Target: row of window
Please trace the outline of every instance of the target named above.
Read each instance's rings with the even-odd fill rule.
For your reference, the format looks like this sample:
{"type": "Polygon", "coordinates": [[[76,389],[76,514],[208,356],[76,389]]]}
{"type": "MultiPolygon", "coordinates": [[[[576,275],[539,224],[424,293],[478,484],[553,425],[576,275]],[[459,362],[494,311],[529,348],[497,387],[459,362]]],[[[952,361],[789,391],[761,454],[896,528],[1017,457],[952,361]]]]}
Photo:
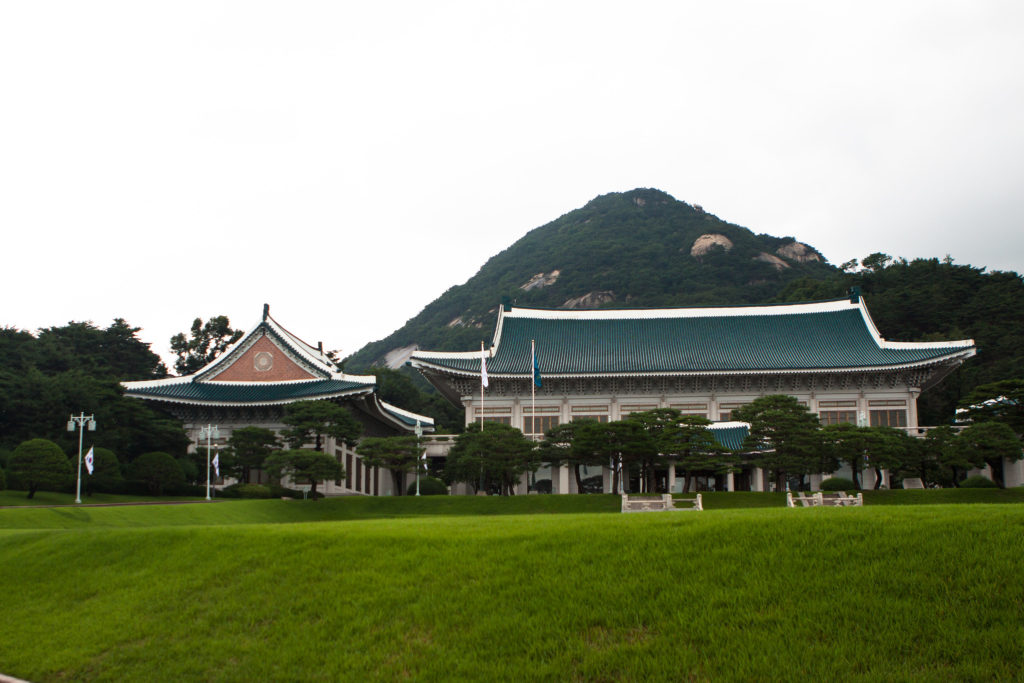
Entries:
{"type": "MultiPolygon", "coordinates": [[[[907,411],[903,409],[869,410],[869,425],[876,426],[907,427],[907,411]]],[[[523,432],[528,435],[540,435],[562,423],[558,415],[538,415],[534,417],[524,416],[523,432]]],[[[819,420],[822,425],[839,424],[843,423],[854,424],[858,422],[856,410],[824,410],[819,413],[819,420]]],[[[484,415],[483,420],[487,422],[496,422],[508,425],[512,424],[512,415],[484,415]]],[[[585,420],[593,420],[599,422],[609,422],[609,415],[573,415],[570,421],[585,420]]],[[[720,421],[729,421],[733,410],[721,410],[720,421]]],[[[683,413],[706,417],[707,413],[683,413]]]]}

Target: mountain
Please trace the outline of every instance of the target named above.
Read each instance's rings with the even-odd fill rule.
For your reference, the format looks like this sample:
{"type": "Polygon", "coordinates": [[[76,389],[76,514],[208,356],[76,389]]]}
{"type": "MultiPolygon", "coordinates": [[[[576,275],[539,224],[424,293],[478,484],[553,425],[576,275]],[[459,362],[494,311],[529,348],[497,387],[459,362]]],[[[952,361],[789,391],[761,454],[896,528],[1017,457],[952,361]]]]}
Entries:
{"type": "Polygon", "coordinates": [[[777,297],[787,284],[796,280],[822,280],[839,272],[817,250],[790,237],[759,235],[655,189],[639,189],[603,195],[545,225],[535,229],[491,259],[464,284],[452,287],[387,338],[368,344],[345,361],[349,371],[361,371],[372,365],[400,366],[415,347],[436,350],[469,350],[491,339],[501,298],[507,297],[520,306],[571,308],[655,307],[762,303],[777,297]]]}

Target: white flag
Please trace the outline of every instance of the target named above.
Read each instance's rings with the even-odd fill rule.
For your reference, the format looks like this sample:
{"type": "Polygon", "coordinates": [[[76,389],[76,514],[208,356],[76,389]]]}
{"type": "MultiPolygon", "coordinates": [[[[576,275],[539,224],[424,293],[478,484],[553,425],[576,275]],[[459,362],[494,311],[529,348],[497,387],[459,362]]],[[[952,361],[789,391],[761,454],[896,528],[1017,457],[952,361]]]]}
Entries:
{"type": "Polygon", "coordinates": [[[85,457],[85,464],[88,474],[92,475],[94,468],[94,448],[91,446],[88,452],[85,457]]]}
{"type": "Polygon", "coordinates": [[[219,453],[216,453],[212,461],[212,463],[215,472],[215,476],[220,477],[219,470],[219,453]]]}
{"type": "Polygon", "coordinates": [[[485,389],[489,385],[487,372],[486,361],[486,352],[482,351],[481,360],[481,379],[482,385],[485,389]]]}

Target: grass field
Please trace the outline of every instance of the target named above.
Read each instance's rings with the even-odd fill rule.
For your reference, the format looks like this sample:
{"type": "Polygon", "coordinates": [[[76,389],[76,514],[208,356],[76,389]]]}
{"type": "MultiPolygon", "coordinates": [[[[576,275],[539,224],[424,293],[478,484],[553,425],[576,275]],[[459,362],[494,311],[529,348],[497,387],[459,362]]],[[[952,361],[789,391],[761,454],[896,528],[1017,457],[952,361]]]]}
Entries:
{"type": "MultiPolygon", "coordinates": [[[[4,619],[0,621],[0,672],[37,681],[72,679],[101,680],[452,680],[686,680],[690,679],[1017,680],[1024,655],[1024,505],[945,505],[824,509],[756,509],[644,514],[501,514],[508,499],[460,498],[445,508],[404,509],[405,518],[366,519],[397,511],[322,502],[244,501],[195,505],[0,511],[0,585],[4,586],[4,619]],[[345,513],[349,521],[276,524],[345,513]],[[54,512],[67,513],[63,525],[54,524],[54,512]]],[[[591,499],[601,503],[606,496],[542,496],[520,501],[591,499]]]]}

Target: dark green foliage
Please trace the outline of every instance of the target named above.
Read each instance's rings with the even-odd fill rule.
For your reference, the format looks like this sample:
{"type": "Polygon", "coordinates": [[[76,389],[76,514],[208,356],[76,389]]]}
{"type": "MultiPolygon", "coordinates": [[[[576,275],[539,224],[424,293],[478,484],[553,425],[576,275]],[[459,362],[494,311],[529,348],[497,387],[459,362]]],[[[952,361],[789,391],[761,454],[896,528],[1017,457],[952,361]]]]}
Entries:
{"type": "Polygon", "coordinates": [[[321,451],[323,447],[322,438],[326,436],[354,447],[362,431],[362,426],[345,407],[325,400],[308,400],[288,404],[285,409],[285,415],[282,421],[290,427],[281,431],[282,438],[294,449],[299,449],[312,442],[316,451],[321,451]]]}
{"type": "Polygon", "coordinates": [[[234,484],[218,491],[218,496],[226,498],[257,499],[267,499],[272,497],[272,491],[270,486],[257,484],[234,484]]]}
{"type": "Polygon", "coordinates": [[[821,491],[846,491],[861,488],[853,480],[843,477],[832,477],[822,481],[820,487],[821,491]]]}
{"type": "Polygon", "coordinates": [[[853,476],[850,487],[857,490],[861,488],[860,473],[864,467],[867,448],[867,428],[845,423],[826,425],[822,428],[823,454],[820,472],[834,472],[842,463],[850,466],[853,476]]]}
{"type": "MultiPolygon", "coordinates": [[[[448,489],[446,484],[441,480],[435,477],[421,476],[419,482],[420,496],[435,495],[448,495],[448,489]]],[[[415,495],[416,491],[416,483],[414,480],[409,486],[407,490],[407,495],[415,495]]]]}
{"type": "Polygon", "coordinates": [[[64,453],[54,442],[44,439],[32,439],[18,445],[9,459],[7,468],[20,487],[28,491],[28,498],[33,498],[37,490],[59,491],[69,484],[73,476],[73,467],[64,453]]]}
{"type": "Polygon", "coordinates": [[[1014,432],[1007,424],[1000,422],[982,422],[967,427],[956,437],[956,446],[975,462],[975,467],[985,463],[991,468],[994,480],[1001,489],[1004,485],[1003,468],[1003,459],[1014,461],[1022,458],[1021,443],[1014,432]]]}
{"type": "Polygon", "coordinates": [[[162,495],[167,490],[180,487],[186,483],[185,476],[179,463],[173,456],[164,452],[151,452],[140,455],[128,467],[127,478],[132,481],[144,485],[151,495],[162,495]]]}
{"type": "MultiPolygon", "coordinates": [[[[206,470],[205,455],[206,449],[202,448],[199,452],[176,458],[186,482],[196,485],[202,484],[205,485],[206,479],[206,470]],[[203,462],[201,468],[197,458],[202,458],[203,462]]],[[[213,476],[213,469],[211,464],[211,479],[213,476]]]]}
{"type": "Polygon", "coordinates": [[[978,386],[960,401],[960,407],[967,411],[959,416],[975,422],[997,421],[1005,423],[1018,435],[1024,434],[1024,379],[1007,379],[978,386]]]}
{"type": "Polygon", "coordinates": [[[502,495],[513,495],[515,486],[522,474],[536,468],[539,462],[533,442],[525,438],[520,430],[501,423],[485,422],[482,431],[480,425],[476,423],[467,426],[466,431],[456,437],[456,443],[449,452],[444,471],[444,477],[447,482],[467,482],[477,490],[502,495]]]}
{"type": "Polygon", "coordinates": [[[564,464],[571,468],[577,485],[577,490],[581,492],[586,490],[581,474],[581,466],[601,466],[607,464],[608,460],[594,444],[594,439],[600,439],[599,433],[602,429],[597,422],[590,420],[578,420],[573,422],[558,425],[548,430],[538,447],[538,455],[541,461],[549,464],[553,467],[558,467],[564,464]]]}
{"type": "Polygon", "coordinates": [[[641,485],[643,485],[643,464],[652,462],[658,453],[654,440],[642,422],[625,420],[603,423],[583,420],[577,429],[572,447],[584,453],[596,464],[613,463],[612,493],[617,493],[621,490],[628,492],[629,470],[634,467],[639,470],[641,485]]]}
{"type": "Polygon", "coordinates": [[[959,488],[1000,488],[999,484],[982,475],[974,475],[969,477],[968,477],[959,483],[959,488]]]}
{"type": "Polygon", "coordinates": [[[864,428],[866,452],[865,465],[874,469],[875,475],[874,489],[880,489],[884,470],[898,471],[906,466],[907,462],[912,461],[918,447],[915,439],[907,434],[904,430],[890,427],[879,426],[864,428]]]}
{"type": "Polygon", "coordinates": [[[357,452],[362,458],[365,466],[382,468],[387,470],[392,474],[394,495],[402,495],[402,480],[405,473],[416,471],[417,462],[422,467],[421,456],[423,451],[419,444],[419,440],[414,436],[394,436],[392,437],[369,437],[362,440],[357,447],[357,452]]]}
{"type": "Polygon", "coordinates": [[[775,477],[777,489],[782,491],[787,476],[794,476],[802,479],[808,474],[820,471],[821,454],[824,450],[817,416],[812,413],[794,397],[786,395],[767,395],[734,411],[732,419],[751,423],[750,432],[743,446],[753,454],[749,457],[757,466],[770,470],[775,477]]]}
{"type": "Polygon", "coordinates": [[[124,478],[121,471],[121,466],[114,452],[106,448],[96,447],[94,451],[94,469],[91,475],[87,474],[83,462],[83,480],[87,496],[94,492],[107,493],[116,493],[122,490],[124,483],[124,478]]]}
{"type": "Polygon", "coordinates": [[[327,480],[339,480],[345,476],[344,468],[332,455],[308,449],[277,450],[267,457],[264,462],[264,467],[270,476],[278,479],[284,476],[290,477],[294,483],[301,483],[308,482],[312,486],[310,495],[315,499],[318,495],[317,486],[320,481],[327,480]]]}
{"type": "Polygon", "coordinates": [[[37,336],[11,328],[0,329],[0,447],[12,448],[20,442],[33,438],[49,438],[67,452],[77,449],[77,435],[66,431],[65,427],[69,414],[94,414],[99,429],[90,435],[89,444],[112,448],[125,459],[146,451],[161,450],[183,454],[189,443],[179,421],[134,399],[124,399],[119,382],[123,380],[155,379],[166,375],[166,369],[148,345],[137,338],[138,328],[130,327],[124,320],[118,319],[106,329],[98,329],[90,323],[71,322],[67,326],[42,329],[37,336]]]}
{"type": "Polygon", "coordinates": [[[250,426],[234,429],[228,441],[228,448],[223,452],[221,460],[221,471],[227,476],[235,478],[241,482],[248,482],[252,471],[261,469],[265,458],[275,449],[281,445],[274,431],[266,428],[250,426]]]}
{"type": "Polygon", "coordinates": [[[192,374],[211,362],[229,346],[242,336],[243,330],[232,330],[228,316],[213,316],[204,324],[201,318],[194,319],[188,338],[184,333],[175,334],[170,341],[171,350],[179,357],[175,363],[175,370],[181,375],[192,374]]]}
{"type": "Polygon", "coordinates": [[[771,253],[792,239],[753,234],[750,230],[723,221],[653,188],[599,196],[588,204],[534,230],[491,259],[468,282],[451,288],[388,338],[369,344],[347,360],[347,367],[360,371],[379,361],[389,350],[415,343],[424,348],[443,350],[470,350],[493,333],[497,305],[505,295],[521,306],[557,307],[574,298],[598,291],[613,292],[614,300],[604,305],[612,307],[631,306],[643,307],[756,303],[777,295],[788,281],[802,277],[823,278],[836,270],[822,261],[799,262],[789,259],[783,271],[754,258],[763,252],[771,253]],[[722,234],[734,244],[730,251],[716,250],[698,258],[689,254],[694,241],[705,233],[722,234]],[[561,271],[556,281],[546,287],[521,289],[535,274],[561,271]]]}
{"type": "Polygon", "coordinates": [[[6,477],[3,469],[0,467],[0,490],[4,490],[6,487],[6,477]]]}

